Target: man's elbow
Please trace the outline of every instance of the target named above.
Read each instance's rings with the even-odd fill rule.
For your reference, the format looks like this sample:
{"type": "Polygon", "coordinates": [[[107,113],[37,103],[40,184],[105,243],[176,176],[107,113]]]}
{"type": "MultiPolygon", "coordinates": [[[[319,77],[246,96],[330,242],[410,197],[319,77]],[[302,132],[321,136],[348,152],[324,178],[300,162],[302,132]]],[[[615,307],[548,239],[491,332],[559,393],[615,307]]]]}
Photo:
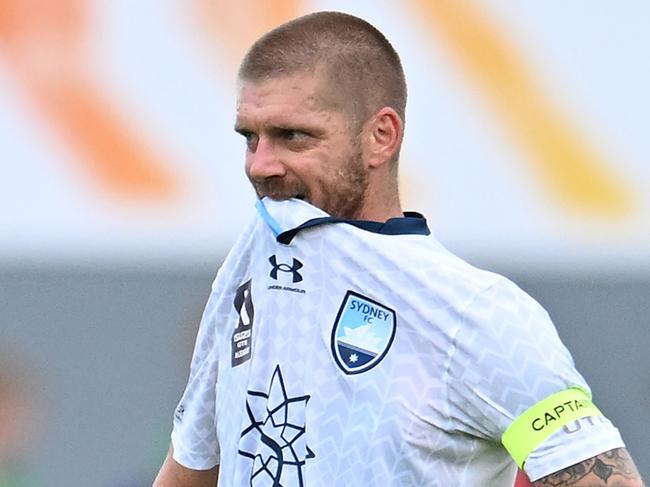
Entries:
{"type": "Polygon", "coordinates": [[[216,466],[208,470],[194,470],[183,466],[173,459],[173,450],[171,446],[170,449],[156,478],[153,483],[152,487],[216,487],[218,478],[219,466],[216,466]]]}

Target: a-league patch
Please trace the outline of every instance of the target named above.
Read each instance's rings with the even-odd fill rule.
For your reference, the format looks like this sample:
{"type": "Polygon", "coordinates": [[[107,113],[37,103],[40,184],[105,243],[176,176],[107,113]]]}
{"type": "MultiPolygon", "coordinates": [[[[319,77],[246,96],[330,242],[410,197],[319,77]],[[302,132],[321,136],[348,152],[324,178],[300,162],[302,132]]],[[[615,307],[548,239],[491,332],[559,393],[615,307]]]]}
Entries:
{"type": "Polygon", "coordinates": [[[378,302],[348,290],[340,307],[332,330],[331,343],[332,353],[337,364],[346,374],[357,374],[368,370],[378,364],[387,353],[393,341],[396,330],[396,316],[395,311],[378,302]]]}
{"type": "Polygon", "coordinates": [[[238,325],[233,332],[231,340],[231,366],[235,367],[251,359],[252,345],[252,334],[254,319],[254,308],[251,294],[252,280],[249,280],[237,288],[233,304],[239,315],[238,325]]]}

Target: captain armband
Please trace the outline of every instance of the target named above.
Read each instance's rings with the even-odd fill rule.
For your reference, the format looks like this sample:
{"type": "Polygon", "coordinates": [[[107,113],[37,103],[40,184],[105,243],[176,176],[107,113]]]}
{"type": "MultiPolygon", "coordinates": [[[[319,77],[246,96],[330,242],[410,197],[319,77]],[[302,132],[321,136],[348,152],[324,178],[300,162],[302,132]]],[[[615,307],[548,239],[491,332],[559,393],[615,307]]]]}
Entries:
{"type": "Polygon", "coordinates": [[[599,409],[592,403],[590,394],[581,388],[571,388],[552,395],[533,406],[520,415],[506,430],[502,436],[501,440],[504,446],[520,468],[523,468],[525,462],[529,455],[555,432],[567,424],[585,417],[594,416],[603,416],[599,409]]]}

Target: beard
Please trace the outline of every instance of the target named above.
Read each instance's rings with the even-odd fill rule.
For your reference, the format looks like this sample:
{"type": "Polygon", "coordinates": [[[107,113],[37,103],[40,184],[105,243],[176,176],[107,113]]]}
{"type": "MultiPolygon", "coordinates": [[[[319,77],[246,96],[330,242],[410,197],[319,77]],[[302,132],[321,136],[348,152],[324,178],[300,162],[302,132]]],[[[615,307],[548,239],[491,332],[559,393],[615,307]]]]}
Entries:
{"type": "Polygon", "coordinates": [[[325,172],[313,177],[312,190],[301,181],[290,176],[268,178],[251,182],[259,198],[268,197],[274,200],[284,200],[292,198],[301,199],[319,208],[334,217],[346,219],[357,219],[361,213],[364,207],[369,180],[369,175],[363,164],[360,151],[347,163],[334,172],[325,172]]]}

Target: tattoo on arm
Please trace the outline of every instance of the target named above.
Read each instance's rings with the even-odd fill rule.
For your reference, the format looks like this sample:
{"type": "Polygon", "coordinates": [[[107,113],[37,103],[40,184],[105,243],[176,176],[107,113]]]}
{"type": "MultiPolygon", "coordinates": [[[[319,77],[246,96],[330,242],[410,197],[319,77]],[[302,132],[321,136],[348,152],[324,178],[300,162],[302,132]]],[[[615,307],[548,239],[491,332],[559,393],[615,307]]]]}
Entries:
{"type": "Polygon", "coordinates": [[[533,483],[533,487],[644,487],[643,482],[629,454],[625,448],[618,448],[604,453],[589,459],[543,478],[533,483]]]}

